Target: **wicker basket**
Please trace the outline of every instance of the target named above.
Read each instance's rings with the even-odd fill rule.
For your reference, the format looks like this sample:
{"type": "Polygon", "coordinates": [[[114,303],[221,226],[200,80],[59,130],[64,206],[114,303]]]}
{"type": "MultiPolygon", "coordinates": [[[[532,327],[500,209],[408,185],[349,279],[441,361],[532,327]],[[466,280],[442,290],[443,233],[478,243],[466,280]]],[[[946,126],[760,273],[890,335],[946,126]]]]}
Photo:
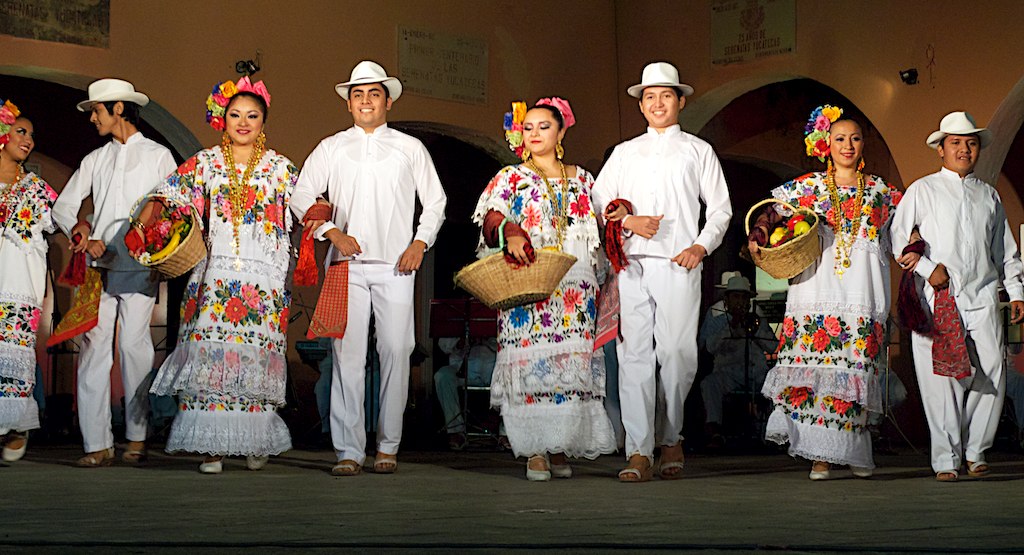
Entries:
{"type": "Polygon", "coordinates": [[[503,253],[499,252],[477,261],[465,267],[454,276],[455,285],[464,289],[490,308],[494,309],[507,310],[517,306],[534,303],[550,297],[563,277],[577,260],[574,256],[560,252],[548,250],[537,250],[536,260],[528,266],[514,267],[505,261],[503,253]]]}
{"type": "MultiPolygon", "coordinates": [[[[207,256],[208,251],[202,229],[202,218],[195,206],[189,204],[192,220],[192,224],[188,234],[170,254],[155,263],[138,260],[140,264],[156,270],[166,279],[176,278],[188,272],[207,256]]],[[[159,195],[148,195],[137,201],[132,211],[132,220],[134,224],[136,213],[143,202],[156,199],[168,204],[181,207],[182,204],[167,197],[159,195]]]]}
{"type": "Polygon", "coordinates": [[[820,217],[808,208],[796,207],[777,199],[766,199],[752,206],[746,215],[745,224],[746,234],[750,234],[751,219],[757,209],[766,204],[776,203],[781,205],[795,214],[811,215],[815,219],[809,231],[805,234],[795,238],[778,247],[760,247],[757,254],[752,254],[752,258],[755,264],[776,279],[790,279],[800,274],[820,257],[821,249],[818,232],[820,217]]]}

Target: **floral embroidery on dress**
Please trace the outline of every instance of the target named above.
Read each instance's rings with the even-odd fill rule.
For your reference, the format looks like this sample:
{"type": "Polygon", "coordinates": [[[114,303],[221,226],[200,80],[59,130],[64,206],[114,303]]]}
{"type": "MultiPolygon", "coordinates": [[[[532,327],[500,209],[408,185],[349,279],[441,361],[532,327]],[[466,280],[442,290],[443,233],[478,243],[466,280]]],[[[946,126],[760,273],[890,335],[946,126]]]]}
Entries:
{"type": "MultiPolygon", "coordinates": [[[[876,242],[882,229],[889,221],[892,210],[897,206],[903,194],[893,187],[888,185],[878,176],[868,175],[865,178],[865,190],[858,238],[876,242]]],[[[774,191],[776,196],[801,207],[810,208],[820,214],[825,214],[828,222],[834,221],[834,212],[825,181],[823,173],[810,173],[784,184],[774,191]]],[[[856,187],[838,187],[840,209],[845,218],[852,219],[855,215],[856,187]]]]}
{"type": "Polygon", "coordinates": [[[7,377],[0,377],[0,398],[5,399],[24,399],[32,396],[33,384],[18,379],[7,377]]]}
{"type": "Polygon", "coordinates": [[[208,394],[200,394],[198,395],[181,395],[179,402],[179,408],[183,411],[203,411],[207,412],[230,411],[252,413],[258,413],[276,410],[273,404],[260,401],[251,397],[208,394]]]}
{"type": "Polygon", "coordinates": [[[34,305],[11,301],[13,302],[0,302],[0,342],[25,347],[31,347],[35,345],[35,338],[41,316],[41,309],[34,305]]]}
{"type": "Polygon", "coordinates": [[[47,183],[33,173],[29,173],[18,183],[13,185],[0,196],[0,231],[12,239],[19,239],[25,246],[36,242],[45,248],[45,239],[41,233],[55,231],[55,227],[51,219],[51,208],[58,195],[47,183]]]}
{"type": "Polygon", "coordinates": [[[808,425],[835,429],[847,432],[860,431],[867,429],[862,420],[863,406],[858,402],[845,400],[832,396],[818,397],[810,387],[794,387],[790,386],[783,389],[776,397],[776,405],[793,420],[808,425]]]}
{"type": "Polygon", "coordinates": [[[858,317],[855,327],[850,325],[840,316],[821,314],[805,314],[801,323],[797,324],[793,316],[788,315],[784,318],[780,332],[780,342],[779,363],[783,365],[802,364],[843,367],[871,371],[875,371],[878,363],[876,359],[880,353],[884,338],[884,329],[881,322],[864,316],[858,317]]]}

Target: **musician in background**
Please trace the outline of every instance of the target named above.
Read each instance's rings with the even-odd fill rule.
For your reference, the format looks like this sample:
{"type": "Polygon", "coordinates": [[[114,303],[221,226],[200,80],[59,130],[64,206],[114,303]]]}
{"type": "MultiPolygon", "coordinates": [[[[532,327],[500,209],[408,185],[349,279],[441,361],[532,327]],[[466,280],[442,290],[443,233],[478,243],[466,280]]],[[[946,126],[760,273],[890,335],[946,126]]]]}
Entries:
{"type": "Polygon", "coordinates": [[[748,278],[737,275],[728,279],[724,300],[724,310],[713,308],[700,329],[698,342],[706,347],[714,358],[714,370],[702,380],[700,386],[706,413],[706,430],[712,446],[721,446],[724,441],[721,435],[721,427],[724,396],[738,389],[760,391],[768,369],[766,354],[774,352],[777,341],[766,319],[751,311],[751,300],[754,294],[748,278]]]}

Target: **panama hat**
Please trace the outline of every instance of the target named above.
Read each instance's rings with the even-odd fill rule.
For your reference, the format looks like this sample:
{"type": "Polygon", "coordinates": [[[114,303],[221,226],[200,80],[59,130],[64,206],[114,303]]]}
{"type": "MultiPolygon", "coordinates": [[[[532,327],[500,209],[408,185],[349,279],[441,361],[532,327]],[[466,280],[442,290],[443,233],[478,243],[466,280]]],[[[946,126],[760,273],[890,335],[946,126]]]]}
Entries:
{"type": "Polygon", "coordinates": [[[958,111],[946,115],[940,122],[939,130],[930,134],[927,140],[928,147],[937,148],[945,137],[949,135],[977,135],[982,148],[986,147],[991,141],[991,132],[987,129],[978,127],[973,117],[968,112],[958,111]]]}
{"type": "Polygon", "coordinates": [[[729,280],[726,286],[726,293],[733,292],[741,292],[753,295],[753,292],[750,282],[746,277],[740,276],[732,276],[729,280]]]}
{"type": "Polygon", "coordinates": [[[742,273],[739,271],[726,271],[721,273],[720,280],[720,284],[713,285],[716,288],[721,289],[725,289],[728,285],[729,281],[733,278],[742,276],[742,273]]]}
{"type": "Polygon", "coordinates": [[[679,75],[676,67],[666,62],[656,62],[646,65],[642,73],[641,83],[627,88],[627,94],[636,98],[640,98],[644,89],[650,87],[673,87],[679,89],[683,96],[688,96],[693,94],[694,90],[690,85],[684,84],[679,82],[679,75]]]}
{"type": "Polygon", "coordinates": [[[387,90],[391,99],[396,101],[401,95],[403,90],[401,82],[395,77],[388,76],[382,66],[372,61],[366,60],[356,65],[351,73],[349,81],[337,84],[335,88],[337,93],[346,100],[349,99],[349,87],[375,83],[382,83],[387,90]]]}
{"type": "Polygon", "coordinates": [[[134,87],[130,82],[118,79],[107,78],[98,80],[89,85],[88,90],[89,99],[77,104],[78,110],[83,112],[91,110],[93,105],[100,102],[111,102],[116,101],[133,102],[141,107],[149,104],[149,99],[146,95],[136,91],[134,87]]]}

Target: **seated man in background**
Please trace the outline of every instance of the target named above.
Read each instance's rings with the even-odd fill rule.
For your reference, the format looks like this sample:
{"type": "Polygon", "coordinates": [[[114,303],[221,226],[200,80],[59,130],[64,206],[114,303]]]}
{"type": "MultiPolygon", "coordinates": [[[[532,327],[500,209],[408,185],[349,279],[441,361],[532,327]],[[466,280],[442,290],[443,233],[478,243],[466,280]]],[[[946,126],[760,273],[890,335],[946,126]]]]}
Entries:
{"type": "Polygon", "coordinates": [[[489,338],[481,340],[474,340],[468,354],[467,360],[464,340],[460,338],[439,338],[438,347],[449,356],[449,364],[439,369],[434,376],[435,390],[442,408],[448,434],[448,445],[450,449],[458,451],[463,449],[467,444],[466,427],[458,391],[458,372],[465,359],[467,366],[467,386],[489,386],[496,361],[496,338],[489,338]]]}
{"type": "Polygon", "coordinates": [[[712,447],[721,447],[724,442],[721,432],[724,395],[741,388],[759,392],[764,382],[768,367],[766,353],[774,352],[777,340],[765,317],[760,317],[750,310],[753,293],[749,280],[745,277],[737,275],[729,278],[724,299],[724,310],[712,310],[701,327],[698,340],[714,356],[714,371],[702,380],[700,385],[706,413],[706,430],[712,447]]]}

